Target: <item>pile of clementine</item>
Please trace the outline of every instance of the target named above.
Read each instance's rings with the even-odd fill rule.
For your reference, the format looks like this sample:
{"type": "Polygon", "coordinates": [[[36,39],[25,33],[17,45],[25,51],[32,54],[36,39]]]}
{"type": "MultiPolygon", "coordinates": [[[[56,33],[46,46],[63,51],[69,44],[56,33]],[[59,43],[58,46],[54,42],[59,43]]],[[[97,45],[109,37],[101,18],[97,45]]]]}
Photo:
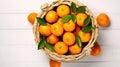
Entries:
{"type": "Polygon", "coordinates": [[[42,49],[42,48],[46,47],[52,51],[53,52],[55,52],[61,55],[72,55],[79,54],[82,50],[85,45],[90,41],[91,37],[92,25],[90,16],[85,13],[86,9],[86,6],[84,6],[76,7],[75,2],[74,4],[72,1],[71,6],[65,5],[67,4],[62,4],[56,7],[52,10],[49,10],[43,18],[37,17],[37,21],[40,25],[39,26],[39,32],[41,36],[41,38],[40,42],[38,46],[38,49],[42,49]]]}

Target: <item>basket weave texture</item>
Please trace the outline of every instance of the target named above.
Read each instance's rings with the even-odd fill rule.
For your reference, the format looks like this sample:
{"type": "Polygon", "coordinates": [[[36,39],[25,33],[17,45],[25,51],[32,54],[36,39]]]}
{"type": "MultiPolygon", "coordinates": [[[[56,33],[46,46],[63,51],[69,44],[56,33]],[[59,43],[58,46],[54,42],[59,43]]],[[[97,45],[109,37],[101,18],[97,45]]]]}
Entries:
{"type": "MultiPolygon", "coordinates": [[[[54,52],[52,52],[47,48],[46,47],[42,49],[51,59],[58,61],[65,62],[69,62],[78,60],[84,57],[85,56],[90,54],[91,50],[92,46],[93,47],[98,35],[98,28],[95,17],[94,17],[92,12],[87,8],[86,9],[85,13],[91,17],[92,24],[93,25],[91,26],[96,28],[92,30],[91,39],[88,43],[83,49],[81,53],[76,55],[60,55],[54,52]]],[[[48,11],[61,4],[66,4],[70,6],[73,1],[75,3],[77,7],[80,6],[86,6],[80,2],[76,0],[57,0],[59,1],[55,1],[49,5],[49,4],[46,3],[41,6],[41,10],[39,14],[38,13],[38,17],[43,18],[48,11]]],[[[33,31],[36,44],[38,44],[40,42],[41,38],[41,36],[38,30],[39,30],[39,25],[41,24],[37,23],[37,19],[36,19],[34,24],[33,27],[33,31]]]]}

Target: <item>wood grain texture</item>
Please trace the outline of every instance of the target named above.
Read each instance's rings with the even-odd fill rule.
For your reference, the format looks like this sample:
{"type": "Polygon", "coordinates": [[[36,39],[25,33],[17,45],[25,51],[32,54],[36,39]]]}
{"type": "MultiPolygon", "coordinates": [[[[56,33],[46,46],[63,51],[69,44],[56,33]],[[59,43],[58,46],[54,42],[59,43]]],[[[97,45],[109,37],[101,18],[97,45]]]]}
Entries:
{"type": "MultiPolygon", "coordinates": [[[[37,46],[35,43],[32,30],[32,25],[27,21],[27,17],[30,12],[35,12],[39,13],[40,9],[40,5],[41,5],[46,2],[49,3],[50,3],[54,0],[0,0],[0,67],[49,67],[48,58],[44,52],[37,50],[37,46]]],[[[120,44],[119,40],[120,36],[120,21],[119,23],[120,15],[120,10],[119,5],[120,7],[120,1],[118,0],[78,0],[82,2],[90,8],[96,17],[99,13],[103,12],[109,15],[111,22],[110,26],[105,28],[100,27],[99,36],[97,40],[100,44],[102,49],[102,51],[101,55],[97,57],[87,56],[82,59],[78,62],[72,63],[63,63],[62,66],[63,67],[104,67],[104,66],[109,67],[116,67],[114,66],[120,67],[120,48],[119,50],[120,44]]]]}
{"type": "MultiPolygon", "coordinates": [[[[1,20],[0,25],[0,29],[31,29],[32,27],[31,23],[30,25],[27,19],[27,17],[29,13],[21,13],[15,14],[17,13],[13,14],[11,13],[7,13],[5,14],[0,14],[0,18],[1,20]]],[[[116,29],[120,30],[120,24],[116,24],[119,22],[120,17],[120,13],[106,13],[109,15],[110,19],[111,22],[109,27],[105,28],[101,28],[100,26],[100,29],[107,30],[112,30],[116,29]]],[[[97,18],[97,14],[100,14],[95,12],[94,14],[97,18]]]]}
{"type": "MultiPolygon", "coordinates": [[[[46,3],[50,3],[55,0],[16,0],[18,1],[14,0],[10,0],[10,2],[7,1],[9,0],[0,0],[0,4],[1,2],[0,6],[1,10],[0,8],[0,13],[28,13],[32,11],[39,11],[40,5],[41,5],[46,2],[46,3]]],[[[120,11],[119,5],[120,1],[118,0],[91,0],[93,1],[89,0],[78,0],[80,1],[86,5],[94,12],[105,12],[112,13],[110,12],[119,13],[120,11]]]]}
{"type": "MultiPolygon", "coordinates": [[[[9,47],[5,46],[1,46],[0,49],[0,54],[1,52],[0,58],[1,60],[0,61],[5,62],[5,61],[10,62],[21,61],[25,62],[29,61],[34,62],[42,62],[42,61],[46,63],[45,61],[49,60],[48,59],[46,55],[45,56],[44,52],[37,50],[37,46],[31,44],[28,46],[23,46],[25,45],[21,46],[21,44],[17,45],[16,47],[16,45],[12,46],[14,45],[10,45],[9,47]]],[[[82,63],[95,62],[120,62],[120,57],[119,59],[120,54],[119,47],[117,48],[116,46],[116,49],[111,49],[114,47],[101,46],[102,50],[101,56],[100,54],[98,57],[88,56],[85,57],[78,62],[82,63]]]]}
{"type": "MultiPolygon", "coordinates": [[[[19,44],[23,45],[22,44],[24,45],[27,44],[27,45],[31,44],[35,44],[33,33],[32,29],[28,30],[30,29],[27,30],[19,29],[17,30],[0,30],[0,38],[1,36],[0,40],[1,42],[0,43],[3,43],[0,45],[5,45],[9,44],[14,45],[19,44]]],[[[98,40],[96,40],[100,43],[101,43],[102,46],[106,46],[117,47],[119,46],[119,43],[117,45],[116,42],[119,42],[120,33],[120,30],[100,30],[99,33],[98,40]]]]}

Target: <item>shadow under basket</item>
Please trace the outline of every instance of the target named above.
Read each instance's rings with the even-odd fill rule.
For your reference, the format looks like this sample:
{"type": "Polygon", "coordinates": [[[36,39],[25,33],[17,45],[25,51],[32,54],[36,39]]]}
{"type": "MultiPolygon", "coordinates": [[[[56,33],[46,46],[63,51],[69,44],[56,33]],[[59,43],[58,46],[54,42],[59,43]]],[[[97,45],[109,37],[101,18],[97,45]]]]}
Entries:
{"type": "MultiPolygon", "coordinates": [[[[90,16],[92,24],[91,23],[92,27],[96,27],[92,30],[91,34],[91,38],[89,42],[87,44],[82,50],[81,53],[74,55],[62,55],[55,53],[57,52],[51,52],[48,48],[44,47],[43,49],[40,50],[43,50],[50,58],[51,59],[58,61],[65,62],[70,62],[79,60],[85,56],[88,55],[90,55],[91,51],[92,46],[93,47],[98,35],[98,28],[97,23],[95,17],[94,17],[92,12],[86,7],[86,9],[85,13],[90,16]]],[[[57,0],[59,1],[55,1],[49,5],[46,3],[41,6],[41,10],[39,14],[38,13],[38,17],[43,18],[44,18],[44,17],[49,10],[51,10],[56,7],[62,4],[66,4],[66,5],[70,6],[73,1],[76,5],[77,6],[86,6],[80,2],[76,0],[57,0]]],[[[37,23],[37,19],[36,18],[33,26],[33,31],[36,44],[38,44],[40,42],[41,38],[41,36],[39,32],[39,25],[41,24],[37,23]]]]}

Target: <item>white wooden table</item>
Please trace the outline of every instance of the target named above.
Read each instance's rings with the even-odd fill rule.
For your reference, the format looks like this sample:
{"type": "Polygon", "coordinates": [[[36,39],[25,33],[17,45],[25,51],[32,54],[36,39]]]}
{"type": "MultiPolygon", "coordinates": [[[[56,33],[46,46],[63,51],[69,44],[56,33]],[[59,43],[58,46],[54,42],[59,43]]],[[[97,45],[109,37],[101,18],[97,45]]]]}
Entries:
{"type": "MultiPolygon", "coordinates": [[[[34,39],[32,31],[32,25],[27,21],[27,17],[30,12],[39,12],[40,8],[40,4],[41,5],[46,2],[50,3],[54,0],[0,0],[0,67],[49,67],[48,58],[42,51],[38,51],[34,39]]],[[[60,67],[106,67],[120,67],[120,0],[79,0],[89,7],[93,12],[95,15],[96,17],[99,13],[103,12],[109,15],[109,16],[111,20],[111,24],[109,27],[105,28],[100,28],[98,40],[97,41],[101,44],[102,50],[102,52],[100,56],[96,57],[88,56],[84,58],[78,63],[62,63],[62,66],[60,67]]]]}

